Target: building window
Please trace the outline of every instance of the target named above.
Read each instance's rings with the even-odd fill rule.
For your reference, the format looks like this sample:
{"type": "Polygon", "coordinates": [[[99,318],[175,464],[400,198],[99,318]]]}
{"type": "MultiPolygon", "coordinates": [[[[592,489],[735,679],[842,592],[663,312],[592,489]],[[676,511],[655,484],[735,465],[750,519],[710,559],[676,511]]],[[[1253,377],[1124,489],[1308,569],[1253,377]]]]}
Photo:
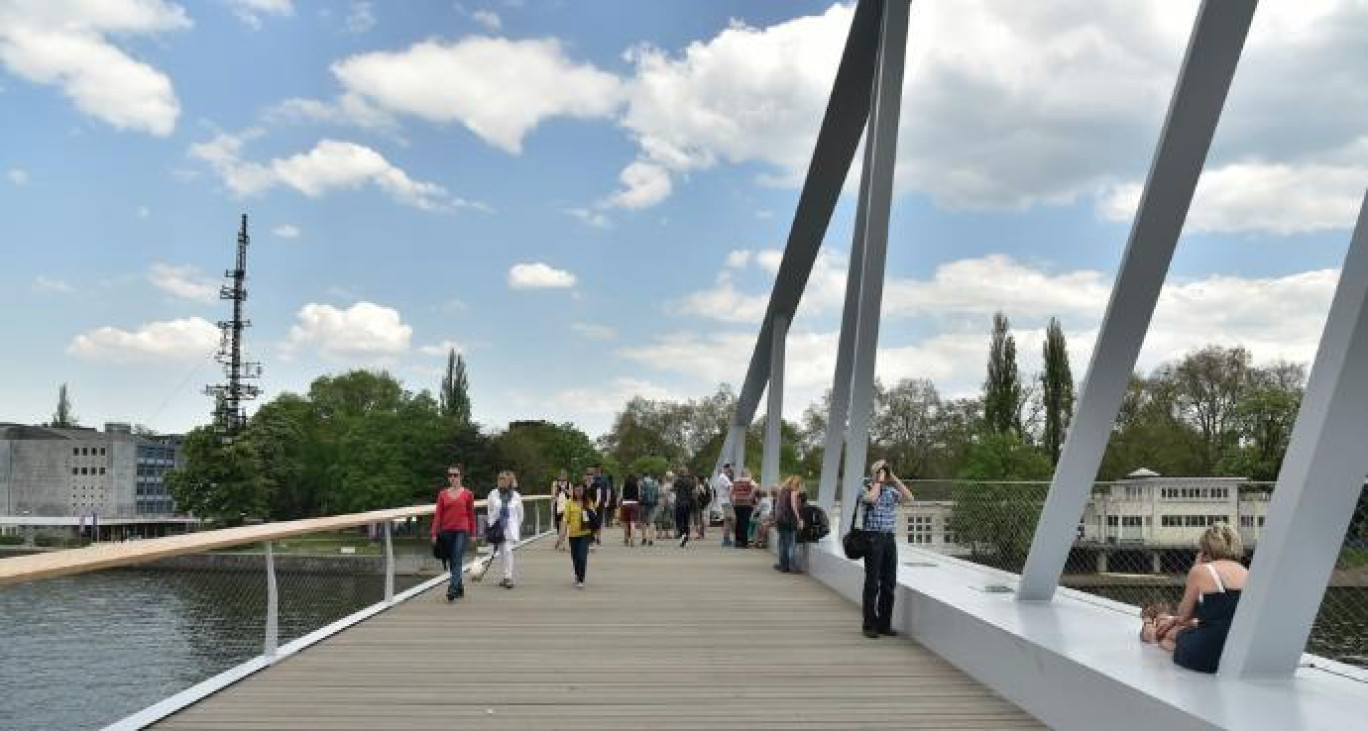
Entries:
{"type": "Polygon", "coordinates": [[[1257,520],[1257,524],[1259,528],[1263,528],[1265,524],[1265,516],[1259,516],[1257,520]]]}
{"type": "Polygon", "coordinates": [[[1118,516],[1113,515],[1109,515],[1106,519],[1107,526],[1111,527],[1115,527],[1119,525],[1119,520],[1118,516]]]}
{"type": "Polygon", "coordinates": [[[1122,516],[1122,527],[1140,527],[1142,524],[1142,520],[1141,516],[1122,516]]]}
{"type": "Polygon", "coordinates": [[[106,468],[104,467],[100,467],[99,470],[99,474],[101,475],[105,475],[106,473],[106,468]]]}

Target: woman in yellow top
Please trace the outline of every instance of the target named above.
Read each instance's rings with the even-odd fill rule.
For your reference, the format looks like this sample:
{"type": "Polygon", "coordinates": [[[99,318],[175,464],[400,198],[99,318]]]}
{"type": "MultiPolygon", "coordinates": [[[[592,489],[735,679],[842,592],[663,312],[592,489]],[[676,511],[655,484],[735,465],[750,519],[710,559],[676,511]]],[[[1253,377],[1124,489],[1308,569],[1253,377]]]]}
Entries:
{"type": "Polygon", "coordinates": [[[591,504],[587,498],[584,484],[577,483],[573,486],[571,496],[565,505],[565,509],[556,546],[558,550],[568,538],[573,567],[576,579],[576,588],[583,589],[587,567],[588,554],[593,535],[593,525],[596,517],[591,504]]]}

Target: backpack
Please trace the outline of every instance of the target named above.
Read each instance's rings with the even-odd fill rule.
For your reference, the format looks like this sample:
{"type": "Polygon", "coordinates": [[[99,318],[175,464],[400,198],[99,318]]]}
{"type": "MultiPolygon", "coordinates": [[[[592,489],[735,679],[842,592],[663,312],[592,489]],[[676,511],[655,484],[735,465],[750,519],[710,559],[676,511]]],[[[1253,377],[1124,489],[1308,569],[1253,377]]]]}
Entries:
{"type": "Polygon", "coordinates": [[[823,509],[815,505],[809,504],[802,507],[804,527],[803,532],[803,540],[807,542],[815,542],[819,541],[830,533],[830,526],[827,514],[823,509]]]}
{"type": "Polygon", "coordinates": [[[711,503],[713,496],[713,490],[706,480],[699,479],[698,483],[697,492],[697,504],[699,508],[705,508],[711,503]]]}
{"type": "Polygon", "coordinates": [[[659,502],[659,487],[654,478],[646,477],[640,484],[640,502],[644,505],[657,505],[659,502]]]}

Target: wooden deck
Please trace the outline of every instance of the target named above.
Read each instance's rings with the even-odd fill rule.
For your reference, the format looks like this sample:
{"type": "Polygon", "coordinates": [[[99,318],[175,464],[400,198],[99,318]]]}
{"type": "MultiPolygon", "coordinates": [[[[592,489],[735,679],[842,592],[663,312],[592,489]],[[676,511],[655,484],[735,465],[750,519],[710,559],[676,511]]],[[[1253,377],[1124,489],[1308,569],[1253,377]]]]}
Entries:
{"type": "Polygon", "coordinates": [[[439,588],[339,634],[164,720],[158,728],[229,729],[770,729],[1038,729],[1038,722],[918,645],[902,638],[864,639],[857,608],[807,577],[773,572],[768,552],[720,549],[713,536],[682,551],[669,541],[647,548],[607,544],[590,556],[587,589],[574,589],[569,556],[544,540],[518,550],[519,584],[513,591],[500,588],[497,561],[482,584],[469,584],[466,599],[448,605],[439,588]]]}

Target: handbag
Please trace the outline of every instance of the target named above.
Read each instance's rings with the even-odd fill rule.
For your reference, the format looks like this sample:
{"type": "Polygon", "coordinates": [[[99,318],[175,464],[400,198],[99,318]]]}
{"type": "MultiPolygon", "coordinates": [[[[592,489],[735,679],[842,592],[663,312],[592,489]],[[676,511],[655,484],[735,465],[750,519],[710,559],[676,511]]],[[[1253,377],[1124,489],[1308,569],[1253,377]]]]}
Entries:
{"type": "Polygon", "coordinates": [[[864,529],[856,527],[856,519],[860,501],[857,497],[851,512],[851,526],[849,532],[843,537],[842,542],[843,551],[848,559],[855,560],[863,559],[868,554],[869,538],[867,533],[864,529]]]}

